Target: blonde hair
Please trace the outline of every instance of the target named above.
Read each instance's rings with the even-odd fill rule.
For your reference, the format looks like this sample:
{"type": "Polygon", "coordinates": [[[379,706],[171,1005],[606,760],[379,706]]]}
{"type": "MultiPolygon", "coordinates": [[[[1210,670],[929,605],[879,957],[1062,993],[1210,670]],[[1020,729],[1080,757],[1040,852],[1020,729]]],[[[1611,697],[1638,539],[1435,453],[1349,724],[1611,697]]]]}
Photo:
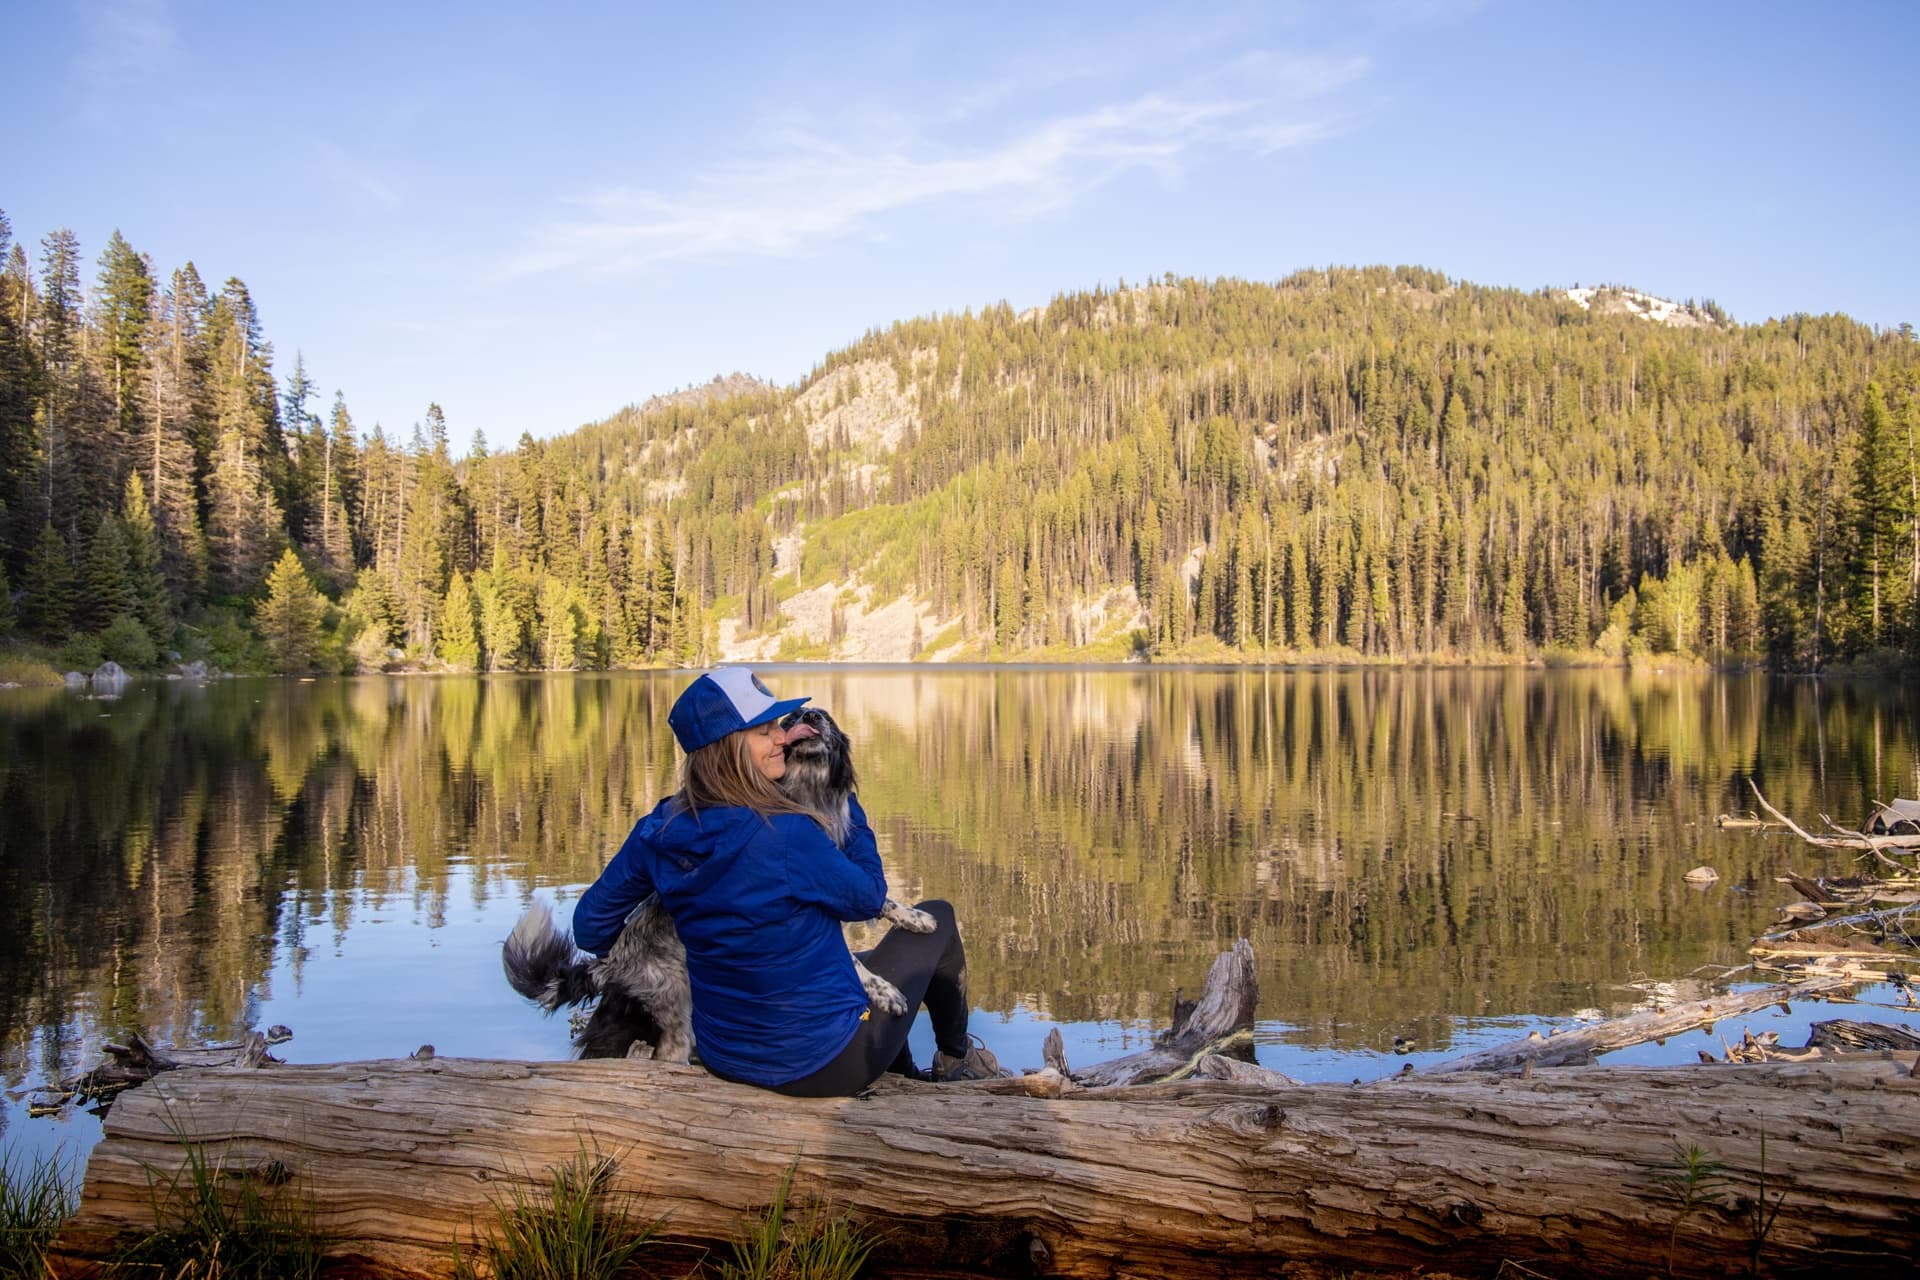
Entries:
{"type": "Polygon", "coordinates": [[[747,730],[740,730],[687,754],[682,766],[680,786],[675,796],[679,808],[691,814],[707,807],[747,807],[764,817],[774,813],[796,813],[811,816],[811,811],[787,797],[755,764],[747,748],[747,730]]]}

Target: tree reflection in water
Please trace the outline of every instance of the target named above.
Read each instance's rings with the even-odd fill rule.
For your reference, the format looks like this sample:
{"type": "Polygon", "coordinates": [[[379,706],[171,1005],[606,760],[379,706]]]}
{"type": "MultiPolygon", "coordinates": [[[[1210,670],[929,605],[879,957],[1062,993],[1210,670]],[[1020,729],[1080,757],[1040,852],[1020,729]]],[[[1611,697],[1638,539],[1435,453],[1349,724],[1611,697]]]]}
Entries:
{"type": "MultiPolygon", "coordinates": [[[[1870,801],[1920,792],[1914,691],[1687,672],[852,668],[763,669],[780,692],[812,694],[848,727],[896,893],[953,899],[967,932],[979,1027],[1012,1062],[1038,1064],[1038,1039],[1054,1021],[1110,1048],[1164,1018],[1174,985],[1196,988],[1212,955],[1246,935],[1261,964],[1263,1060],[1300,1075],[1353,1073],[1341,1055],[1382,1052],[1397,1034],[1441,1052],[1487,1021],[1622,1007],[1638,997],[1624,979],[1680,979],[1706,966],[1735,966],[1787,896],[1772,881],[1783,870],[1844,872],[1845,857],[1713,826],[1717,812],[1747,808],[1750,773],[1785,812],[1858,819],[1870,801]],[[1722,874],[1715,890],[1687,888],[1682,873],[1705,862],[1722,874]]],[[[10,1088],[75,1070],[101,1041],[139,1028],[162,1040],[221,1040],[266,1020],[292,1024],[297,1061],[396,1055],[432,1040],[442,1053],[553,1057],[565,1052],[564,1026],[542,1023],[498,978],[497,943],[535,890],[570,901],[675,775],[665,715],[684,673],[137,684],[114,702],[43,690],[0,691],[0,1072],[10,1088]]]]}

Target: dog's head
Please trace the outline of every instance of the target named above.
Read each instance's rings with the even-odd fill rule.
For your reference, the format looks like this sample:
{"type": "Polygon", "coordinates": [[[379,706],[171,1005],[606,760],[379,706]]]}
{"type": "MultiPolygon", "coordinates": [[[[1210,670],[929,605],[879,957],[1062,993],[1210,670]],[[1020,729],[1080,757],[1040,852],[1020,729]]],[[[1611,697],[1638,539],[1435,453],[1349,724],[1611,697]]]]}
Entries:
{"type": "Polygon", "coordinates": [[[788,770],[780,785],[791,795],[821,812],[833,811],[858,786],[848,739],[832,717],[819,707],[807,706],[788,714],[780,723],[786,734],[785,758],[788,770]]]}

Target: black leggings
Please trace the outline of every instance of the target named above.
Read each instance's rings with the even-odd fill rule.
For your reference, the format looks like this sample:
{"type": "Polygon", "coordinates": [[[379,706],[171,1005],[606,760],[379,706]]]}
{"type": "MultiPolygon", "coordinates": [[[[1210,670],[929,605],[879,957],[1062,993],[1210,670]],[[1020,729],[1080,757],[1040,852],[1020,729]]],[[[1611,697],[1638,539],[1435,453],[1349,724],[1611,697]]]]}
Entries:
{"type": "Polygon", "coordinates": [[[937,926],[933,933],[919,934],[892,928],[874,949],[859,956],[870,971],[892,982],[904,996],[909,1012],[898,1017],[874,1010],[861,1022],[852,1040],[835,1058],[808,1075],[772,1088],[791,1097],[852,1096],[890,1069],[908,1072],[913,1068],[907,1041],[916,1010],[925,1003],[938,1050],[959,1058],[968,1048],[967,964],[952,905],[938,899],[916,905],[935,919],[937,926]]]}

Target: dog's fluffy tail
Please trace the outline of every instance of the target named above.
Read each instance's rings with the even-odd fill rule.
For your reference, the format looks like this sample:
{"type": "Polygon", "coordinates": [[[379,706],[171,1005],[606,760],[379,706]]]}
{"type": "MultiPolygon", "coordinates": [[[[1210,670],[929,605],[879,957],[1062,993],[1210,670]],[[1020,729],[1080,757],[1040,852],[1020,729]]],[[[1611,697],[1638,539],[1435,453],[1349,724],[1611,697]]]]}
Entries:
{"type": "Polygon", "coordinates": [[[599,994],[591,961],[580,957],[570,938],[556,927],[550,907],[537,901],[527,909],[504,944],[502,960],[507,982],[522,996],[539,1004],[548,1012],[580,1003],[599,994]]]}

